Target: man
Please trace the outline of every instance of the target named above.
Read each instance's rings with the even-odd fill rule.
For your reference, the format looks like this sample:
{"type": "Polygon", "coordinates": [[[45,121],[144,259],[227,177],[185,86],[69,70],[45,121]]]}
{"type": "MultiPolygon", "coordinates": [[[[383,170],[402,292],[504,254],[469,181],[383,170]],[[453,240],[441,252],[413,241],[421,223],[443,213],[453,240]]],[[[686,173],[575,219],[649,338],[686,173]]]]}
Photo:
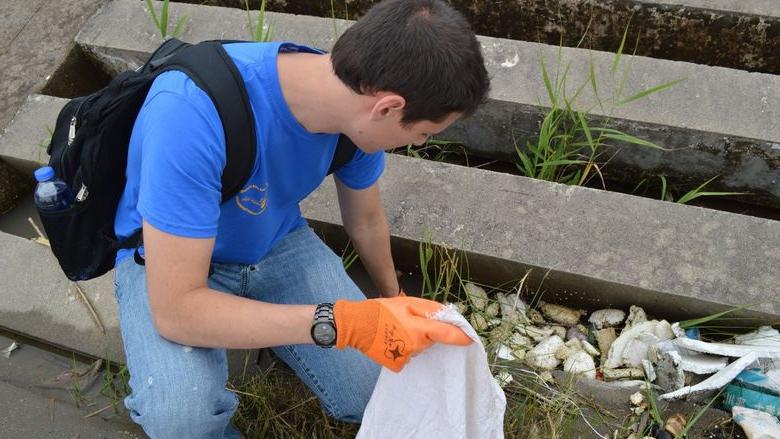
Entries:
{"type": "Polygon", "coordinates": [[[315,392],[331,417],[359,423],[382,365],[398,372],[410,357],[436,342],[466,346],[471,341],[456,327],[427,318],[441,308],[436,302],[401,296],[390,251],[388,224],[381,205],[377,181],[384,167],[384,150],[412,143],[419,145],[461,117],[471,114],[485,98],[489,85],[479,45],[463,17],[440,0],[388,0],[375,6],[339,39],[330,55],[291,43],[237,43],[224,46],[243,77],[255,117],[258,149],[252,176],[238,196],[221,205],[221,174],[225,165],[225,139],[220,119],[210,98],[181,72],[167,72],[156,78],[134,126],[130,144],[126,186],[115,221],[116,236],[126,237],[142,226],[146,266],[136,264],[129,249],[117,256],[116,293],[132,391],[125,401],[132,418],[153,438],[238,437],[230,420],[238,404],[236,396],[224,388],[227,377],[226,348],[248,349],[270,347],[315,392]],[[342,261],[308,228],[297,205],[325,178],[340,132],[349,137],[359,148],[352,159],[334,174],[344,225],[382,298],[367,300],[343,269],[342,261]]]}

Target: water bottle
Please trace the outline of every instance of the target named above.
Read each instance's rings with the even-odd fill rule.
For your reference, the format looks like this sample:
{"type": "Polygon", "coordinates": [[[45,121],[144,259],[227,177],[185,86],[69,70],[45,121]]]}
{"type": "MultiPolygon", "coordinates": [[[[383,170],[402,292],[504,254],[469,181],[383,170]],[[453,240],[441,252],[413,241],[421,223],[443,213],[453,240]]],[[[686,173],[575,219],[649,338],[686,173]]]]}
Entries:
{"type": "Polygon", "coordinates": [[[46,211],[58,211],[68,209],[73,204],[73,195],[68,185],[63,181],[57,178],[53,168],[49,166],[38,168],[34,173],[35,177],[38,182],[34,194],[34,200],[38,209],[46,211]]]}

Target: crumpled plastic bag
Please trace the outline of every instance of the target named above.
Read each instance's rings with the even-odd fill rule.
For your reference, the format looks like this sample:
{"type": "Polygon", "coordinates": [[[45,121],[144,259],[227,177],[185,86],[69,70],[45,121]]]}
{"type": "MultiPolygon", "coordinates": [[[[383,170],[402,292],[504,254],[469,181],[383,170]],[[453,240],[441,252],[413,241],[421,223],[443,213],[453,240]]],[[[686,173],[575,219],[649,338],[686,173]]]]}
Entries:
{"type": "Polygon", "coordinates": [[[397,374],[383,367],[374,391],[365,411],[357,439],[403,439],[407,438],[444,439],[503,439],[503,421],[506,404],[505,395],[489,370],[485,349],[475,331],[453,305],[449,305],[432,317],[459,326],[475,342],[467,347],[435,344],[415,357],[397,374]]]}

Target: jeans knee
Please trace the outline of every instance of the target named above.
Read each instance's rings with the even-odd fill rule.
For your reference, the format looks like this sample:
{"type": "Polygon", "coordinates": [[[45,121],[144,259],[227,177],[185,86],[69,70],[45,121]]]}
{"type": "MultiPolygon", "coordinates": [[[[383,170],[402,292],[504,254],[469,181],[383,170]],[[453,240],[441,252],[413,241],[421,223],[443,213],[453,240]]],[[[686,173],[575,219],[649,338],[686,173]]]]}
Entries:
{"type": "Polygon", "coordinates": [[[151,438],[222,438],[226,431],[230,430],[230,421],[238,405],[238,400],[235,394],[221,387],[215,386],[206,386],[202,389],[190,383],[180,383],[170,386],[151,386],[130,395],[125,402],[133,421],[140,425],[151,438]]]}

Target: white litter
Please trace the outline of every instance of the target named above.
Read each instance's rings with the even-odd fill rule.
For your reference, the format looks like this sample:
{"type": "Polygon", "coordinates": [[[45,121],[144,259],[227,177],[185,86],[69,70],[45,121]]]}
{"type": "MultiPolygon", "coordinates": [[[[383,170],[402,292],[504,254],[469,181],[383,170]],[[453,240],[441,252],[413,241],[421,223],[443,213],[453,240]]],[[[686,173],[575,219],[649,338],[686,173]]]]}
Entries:
{"type": "Polygon", "coordinates": [[[751,353],[756,354],[757,358],[780,358],[780,347],[747,345],[741,344],[715,343],[710,343],[688,338],[677,338],[672,342],[680,347],[694,351],[731,357],[743,357],[751,353]]]}
{"type": "Polygon", "coordinates": [[[780,331],[777,330],[769,326],[763,326],[758,328],[758,330],[745,334],[736,336],[734,339],[736,344],[756,346],[763,346],[775,348],[780,348],[780,331]]]}
{"type": "Polygon", "coordinates": [[[728,384],[748,366],[756,360],[757,356],[755,352],[751,352],[735,361],[717,373],[695,385],[681,388],[681,389],[661,395],[659,399],[675,399],[685,397],[692,394],[712,390],[716,390],[726,386],[728,384]]]}
{"type": "Polygon", "coordinates": [[[648,351],[650,347],[655,345],[661,341],[673,339],[674,335],[672,332],[671,326],[666,320],[658,321],[654,320],[641,323],[623,330],[619,337],[612,343],[609,349],[606,361],[604,362],[603,367],[610,368],[618,368],[625,366],[637,368],[642,366],[642,360],[648,358],[648,351]]]}
{"type": "Polygon", "coordinates": [[[476,332],[457,311],[454,306],[447,306],[433,318],[454,324],[464,330],[475,342],[466,347],[436,344],[414,357],[399,374],[383,368],[376,386],[364,413],[357,439],[397,439],[401,438],[452,439],[462,438],[503,439],[503,421],[506,404],[505,395],[489,369],[485,350],[476,332]]]}
{"type": "Polygon", "coordinates": [[[734,420],[744,431],[748,439],[780,439],[780,423],[776,417],[764,412],[740,406],[734,406],[732,409],[732,415],[734,420]]]}

